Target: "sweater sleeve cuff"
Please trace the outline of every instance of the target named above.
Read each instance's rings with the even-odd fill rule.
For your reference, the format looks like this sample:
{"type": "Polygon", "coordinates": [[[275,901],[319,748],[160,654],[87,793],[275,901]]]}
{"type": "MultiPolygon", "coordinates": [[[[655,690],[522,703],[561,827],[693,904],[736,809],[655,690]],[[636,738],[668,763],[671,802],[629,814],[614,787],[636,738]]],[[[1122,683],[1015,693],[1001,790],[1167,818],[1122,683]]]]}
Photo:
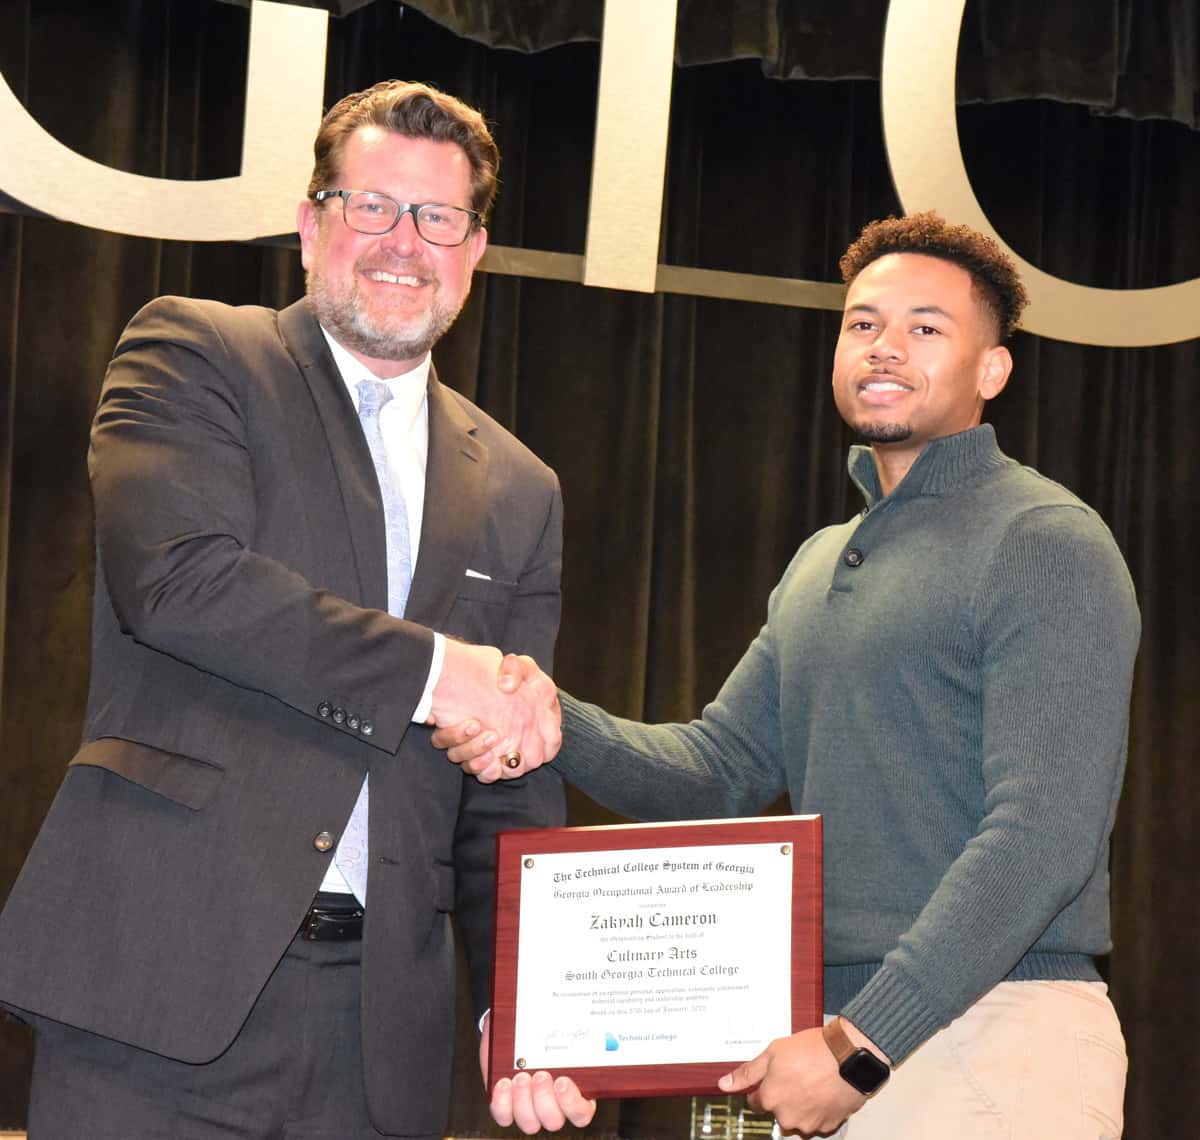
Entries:
{"type": "Polygon", "coordinates": [[[885,965],[839,1012],[863,1033],[897,1065],[942,1027],[938,1018],[908,981],[898,976],[885,965]]]}

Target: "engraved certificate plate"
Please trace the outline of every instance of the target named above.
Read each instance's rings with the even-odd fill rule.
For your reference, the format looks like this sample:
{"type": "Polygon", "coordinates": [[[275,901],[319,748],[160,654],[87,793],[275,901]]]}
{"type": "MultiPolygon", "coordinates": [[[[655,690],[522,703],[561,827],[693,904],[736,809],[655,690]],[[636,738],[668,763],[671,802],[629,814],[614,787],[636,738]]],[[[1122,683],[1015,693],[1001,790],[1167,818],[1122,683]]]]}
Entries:
{"type": "Polygon", "coordinates": [[[683,1095],[716,1091],[718,1077],[762,1050],[770,1041],[821,1022],[821,841],[819,817],[784,816],[742,820],[505,832],[499,838],[494,1004],[491,1025],[489,1088],[501,1077],[541,1069],[572,1076],[588,1097],[683,1095]]]}

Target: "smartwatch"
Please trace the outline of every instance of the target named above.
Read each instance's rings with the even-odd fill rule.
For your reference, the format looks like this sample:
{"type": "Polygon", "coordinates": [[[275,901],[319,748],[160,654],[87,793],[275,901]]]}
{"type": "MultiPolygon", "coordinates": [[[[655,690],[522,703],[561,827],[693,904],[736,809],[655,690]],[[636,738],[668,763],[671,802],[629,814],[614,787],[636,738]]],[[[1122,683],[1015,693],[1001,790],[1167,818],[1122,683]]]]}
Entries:
{"type": "Polygon", "coordinates": [[[868,1049],[855,1046],[843,1030],[839,1018],[835,1017],[832,1021],[825,1024],[822,1031],[823,1037],[838,1064],[841,1077],[863,1096],[870,1097],[884,1085],[891,1075],[889,1066],[868,1049]]]}

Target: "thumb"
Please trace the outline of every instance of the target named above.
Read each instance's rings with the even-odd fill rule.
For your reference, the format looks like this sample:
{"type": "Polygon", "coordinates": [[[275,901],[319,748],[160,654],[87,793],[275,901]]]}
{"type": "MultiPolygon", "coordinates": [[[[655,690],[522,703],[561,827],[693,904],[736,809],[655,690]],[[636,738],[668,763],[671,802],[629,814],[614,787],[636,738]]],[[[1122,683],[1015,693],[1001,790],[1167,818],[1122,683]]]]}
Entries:
{"type": "Polygon", "coordinates": [[[482,1021],[479,1051],[479,1062],[485,1090],[487,1086],[490,1048],[490,1010],[484,1016],[482,1021]]]}
{"type": "Polygon", "coordinates": [[[770,1059],[766,1050],[720,1078],[718,1084],[721,1090],[727,1092],[740,1092],[758,1085],[766,1075],[770,1059]]]}
{"type": "Polygon", "coordinates": [[[522,664],[518,656],[510,653],[503,656],[497,678],[497,686],[502,693],[513,693],[519,688],[523,680],[523,673],[522,664]]]}

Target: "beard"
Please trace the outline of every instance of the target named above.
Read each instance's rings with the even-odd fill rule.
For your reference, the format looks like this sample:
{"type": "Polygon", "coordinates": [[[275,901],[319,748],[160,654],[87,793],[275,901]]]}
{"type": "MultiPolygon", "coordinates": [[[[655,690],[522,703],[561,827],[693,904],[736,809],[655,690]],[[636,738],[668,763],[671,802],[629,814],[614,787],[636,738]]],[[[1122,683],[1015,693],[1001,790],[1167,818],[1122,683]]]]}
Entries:
{"type": "MultiPolygon", "coordinates": [[[[310,271],[306,277],[306,291],[317,319],[343,346],[373,359],[389,361],[408,361],[423,357],[451,326],[465,303],[466,293],[454,304],[448,304],[439,292],[440,280],[432,274],[433,296],[429,308],[418,316],[402,319],[388,316],[378,317],[368,312],[357,287],[357,265],[354,278],[345,286],[331,282],[318,271],[310,271]]],[[[430,279],[429,271],[420,275],[430,279]]]]}
{"type": "Polygon", "coordinates": [[[913,433],[913,429],[910,424],[900,423],[868,423],[854,423],[849,425],[859,442],[870,444],[889,444],[903,442],[909,439],[913,433]]]}

